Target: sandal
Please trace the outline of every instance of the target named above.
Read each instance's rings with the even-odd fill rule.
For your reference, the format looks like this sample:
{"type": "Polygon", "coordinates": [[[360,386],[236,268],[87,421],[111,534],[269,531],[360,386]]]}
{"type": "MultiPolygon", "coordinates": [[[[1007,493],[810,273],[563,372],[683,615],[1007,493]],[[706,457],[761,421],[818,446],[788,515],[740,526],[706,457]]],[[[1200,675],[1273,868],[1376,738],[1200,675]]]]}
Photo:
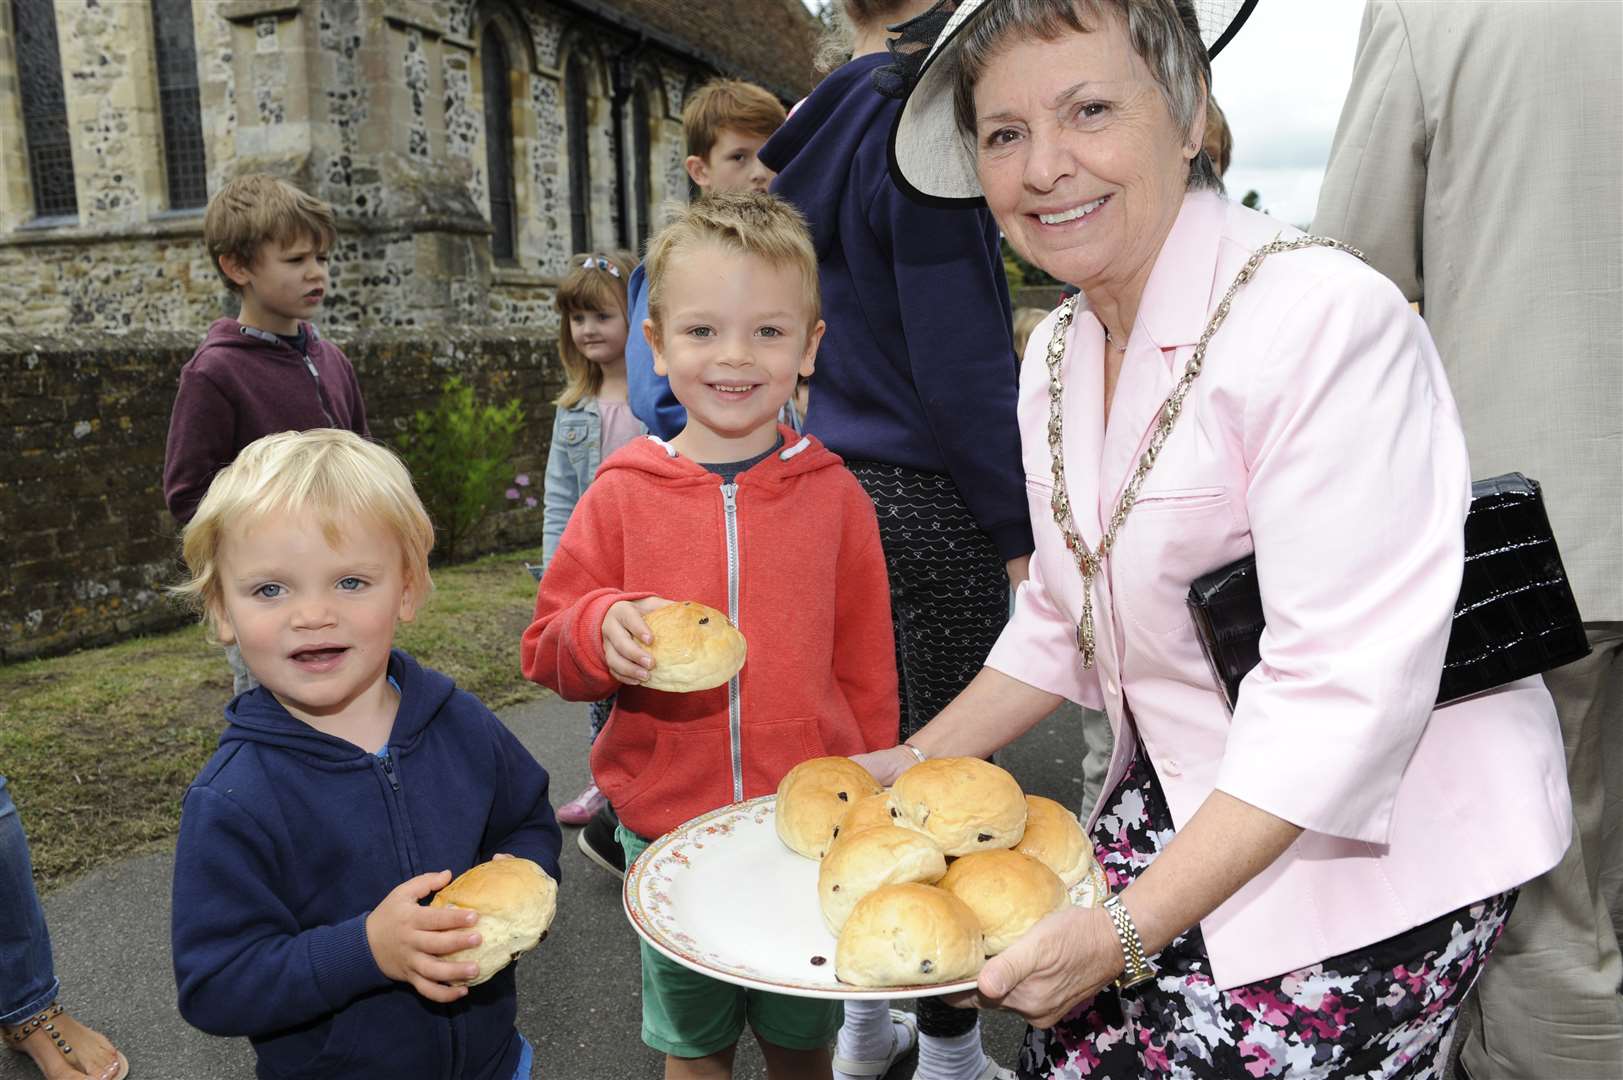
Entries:
{"type": "MultiPolygon", "coordinates": [[[[0,1027],[0,1032],[10,1050],[19,1053],[26,1054],[22,1044],[37,1032],[43,1030],[70,1065],[87,1077],[95,1074],[88,1073],[79,1060],[78,1056],[54,1021],[65,1009],[58,1003],[53,1003],[19,1025],[0,1027]]],[[[129,1062],[122,1053],[114,1049],[117,1071],[106,1074],[107,1080],[125,1080],[129,1072],[129,1062]]]]}
{"type": "Polygon", "coordinates": [[[916,1046],[918,1037],[916,1015],[897,1009],[890,1009],[890,1017],[892,1028],[892,1046],[890,1052],[884,1060],[857,1060],[835,1055],[831,1064],[835,1071],[851,1076],[870,1077],[883,1077],[897,1061],[906,1056],[916,1046]]]}

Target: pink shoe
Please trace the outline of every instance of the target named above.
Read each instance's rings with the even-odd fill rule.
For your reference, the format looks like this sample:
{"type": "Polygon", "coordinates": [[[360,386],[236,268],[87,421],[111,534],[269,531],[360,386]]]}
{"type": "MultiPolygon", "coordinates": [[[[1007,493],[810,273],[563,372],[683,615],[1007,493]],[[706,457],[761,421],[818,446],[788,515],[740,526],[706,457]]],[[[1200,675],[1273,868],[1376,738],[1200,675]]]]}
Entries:
{"type": "Polygon", "coordinates": [[[559,807],[556,817],[561,824],[578,827],[587,824],[601,807],[606,805],[607,799],[593,782],[580,795],[559,807]]]}

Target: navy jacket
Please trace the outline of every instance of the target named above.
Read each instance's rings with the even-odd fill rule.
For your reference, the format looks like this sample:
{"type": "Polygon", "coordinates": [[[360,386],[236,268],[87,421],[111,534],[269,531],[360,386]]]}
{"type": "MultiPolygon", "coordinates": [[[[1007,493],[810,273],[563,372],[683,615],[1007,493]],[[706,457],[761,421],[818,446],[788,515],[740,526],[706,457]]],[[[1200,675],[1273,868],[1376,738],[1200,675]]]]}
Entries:
{"type": "Polygon", "coordinates": [[[652,351],[643,332],[643,322],[648,319],[648,295],[645,264],[638,264],[628,281],[629,329],[625,351],[627,380],[627,398],[633,412],[652,434],[668,441],[680,434],[686,425],[686,410],[670,389],[668,379],[654,372],[652,351]]]}
{"type": "Polygon", "coordinates": [[[262,1080],[329,1077],[431,1080],[510,1080],[519,1058],[513,966],[450,1005],[435,1004],[380,973],[366,940],[364,917],[398,884],[418,874],[446,869],[458,874],[502,851],[533,860],[558,879],[560,835],[548,797],[548,776],[506,727],[474,697],[396,649],[388,668],[400,688],[399,712],[383,759],[296,720],[263,687],[241,695],[228,706],[220,747],[186,794],[174,868],[172,942],[180,1011],[188,1022],[211,1034],[252,1038],[262,1080]]]}
{"type": "Polygon", "coordinates": [[[856,58],[827,76],[760,151],[761,160],[778,173],[772,189],[797,206],[809,221],[818,257],[825,329],[812,382],[805,429],[847,460],[867,460],[950,476],[976,520],[1006,561],[1033,551],[1016,414],[1018,371],[1013,349],[1010,304],[996,224],[985,210],[925,207],[905,197],[889,177],[887,139],[901,102],[879,95],[871,85],[874,70],[890,61],[886,54],[856,58]]]}

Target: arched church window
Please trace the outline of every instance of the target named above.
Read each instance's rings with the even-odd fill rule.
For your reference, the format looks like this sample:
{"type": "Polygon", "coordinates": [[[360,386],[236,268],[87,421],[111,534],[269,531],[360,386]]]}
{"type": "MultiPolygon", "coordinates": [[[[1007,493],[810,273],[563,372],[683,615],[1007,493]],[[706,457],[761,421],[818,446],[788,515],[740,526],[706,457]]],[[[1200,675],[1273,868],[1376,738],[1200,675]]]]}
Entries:
{"type": "Polygon", "coordinates": [[[77,215],[75,182],[53,0],[12,0],[13,25],[24,129],[35,209],[38,216],[77,215]]]}
{"type": "Polygon", "coordinates": [[[485,137],[493,258],[508,262],[515,257],[516,221],[512,151],[513,145],[511,92],[509,78],[510,67],[507,51],[495,24],[485,25],[480,42],[481,71],[483,86],[485,137]]]}
{"type": "Polygon", "coordinates": [[[585,251],[591,250],[590,221],[590,170],[588,84],[586,67],[577,52],[569,58],[565,75],[566,115],[569,164],[569,189],[572,250],[585,251]]]}
{"type": "Polygon", "coordinates": [[[207,178],[191,0],[152,0],[153,29],[169,206],[173,210],[207,205],[207,178]]]}

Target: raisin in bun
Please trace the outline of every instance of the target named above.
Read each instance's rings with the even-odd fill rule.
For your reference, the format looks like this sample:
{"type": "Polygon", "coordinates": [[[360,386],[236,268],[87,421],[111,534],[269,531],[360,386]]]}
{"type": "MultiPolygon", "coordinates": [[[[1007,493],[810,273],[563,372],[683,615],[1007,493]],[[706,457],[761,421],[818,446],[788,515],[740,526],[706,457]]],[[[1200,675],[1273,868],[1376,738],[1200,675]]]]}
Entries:
{"type": "Polygon", "coordinates": [[[974,912],[981,926],[987,955],[995,955],[1008,947],[1042,917],[1065,906],[1068,901],[1065,885],[1050,868],[1030,856],[1009,849],[974,853],[955,860],[939,883],[940,887],[958,897],[974,912]]]}
{"type": "Polygon", "coordinates": [[[895,782],[890,793],[898,824],[933,837],[948,856],[961,856],[977,851],[1012,848],[1024,832],[1028,807],[1018,782],[1004,769],[978,758],[934,758],[906,769],[895,782]]]}
{"type": "Polygon", "coordinates": [[[827,851],[838,823],[858,800],[884,790],[864,768],[848,758],[835,756],[810,759],[792,768],[779,784],[774,818],[777,835],[793,851],[808,858],[821,859],[827,851]]]}
{"type": "Polygon", "coordinates": [[[958,898],[935,886],[913,883],[881,886],[858,902],[839,935],[836,951],[836,977],[842,981],[856,986],[903,986],[955,981],[975,977],[984,961],[984,941],[979,923],[973,912],[958,898]]]}
{"type": "Polygon", "coordinates": [[[919,833],[886,824],[843,834],[843,838],[835,841],[822,861],[818,878],[818,894],[823,917],[831,932],[838,935],[856,904],[869,893],[884,885],[914,882],[928,884],[938,882],[947,871],[945,856],[934,841],[919,833]]]}
{"type": "Polygon", "coordinates": [[[1077,816],[1058,802],[1041,796],[1027,795],[1027,819],[1025,831],[1013,849],[1039,860],[1056,874],[1067,887],[1074,885],[1089,873],[1095,861],[1093,847],[1077,816]]]}
{"type": "Polygon", "coordinates": [[[679,692],[707,690],[727,683],[744,665],[746,654],[745,639],[731,624],[725,613],[696,602],[689,601],[670,604],[648,613],[644,618],[653,639],[647,648],[654,662],[648,678],[640,685],[657,690],[679,692]]]}
{"type": "Polygon", "coordinates": [[[534,948],[547,933],[556,911],[557,884],[536,862],[520,858],[504,858],[480,863],[456,878],[432,898],[429,907],[476,910],[480,917],[474,928],[481,938],[481,944],[442,956],[444,960],[457,963],[474,962],[480,967],[478,976],[455,985],[475,986],[487,981],[521,954],[534,948]]]}
{"type": "Polygon", "coordinates": [[[877,794],[866,796],[856,801],[837,824],[833,838],[837,841],[842,837],[869,828],[894,826],[896,822],[892,818],[888,791],[881,791],[877,794]]]}

